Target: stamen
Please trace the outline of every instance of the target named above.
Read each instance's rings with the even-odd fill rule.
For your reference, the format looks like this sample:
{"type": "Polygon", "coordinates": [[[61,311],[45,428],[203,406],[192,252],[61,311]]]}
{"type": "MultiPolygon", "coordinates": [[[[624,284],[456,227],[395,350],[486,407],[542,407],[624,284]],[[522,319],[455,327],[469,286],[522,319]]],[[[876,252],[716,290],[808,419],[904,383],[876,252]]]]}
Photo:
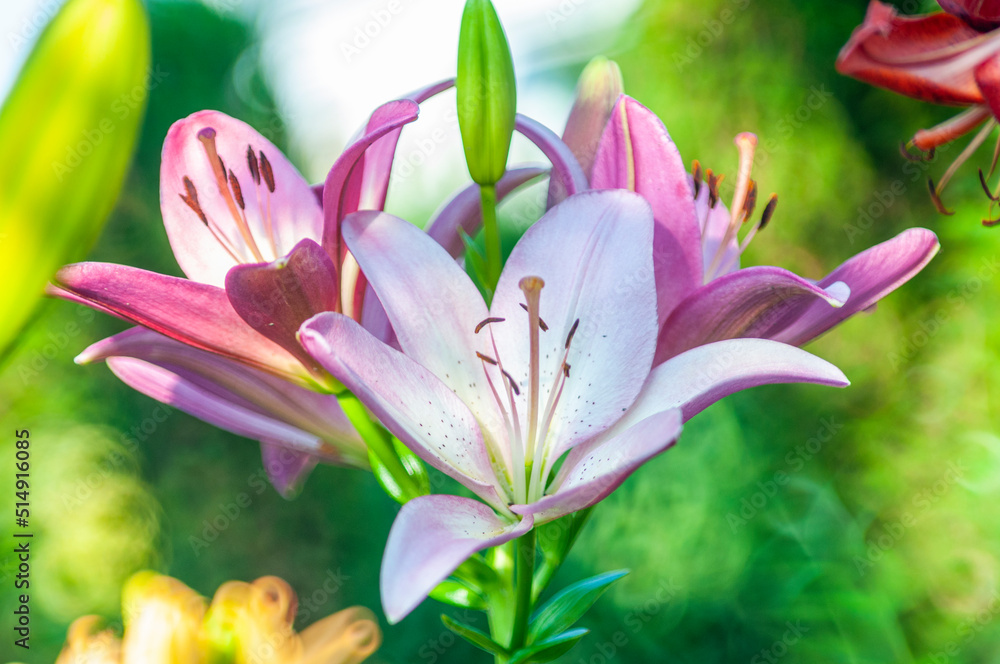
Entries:
{"type": "Polygon", "coordinates": [[[573,338],[578,328],[580,321],[578,317],[571,327],[566,339],[565,344],[565,349],[569,349],[573,338]]]}
{"type": "Polygon", "coordinates": [[[228,239],[221,235],[221,230],[217,231],[209,221],[206,215],[200,205],[198,198],[197,189],[189,177],[183,176],[182,181],[186,190],[186,194],[179,194],[180,198],[196,213],[204,225],[212,234],[215,239],[226,251],[237,264],[243,262],[238,256],[228,239]]]}
{"type": "Polygon", "coordinates": [[[488,317],[475,326],[474,334],[477,334],[486,326],[493,323],[500,322],[504,322],[506,318],[498,317],[488,317]]]}
{"type": "Polygon", "coordinates": [[[773,215],[777,204],[778,198],[776,193],[773,192],[762,214],[760,222],[758,225],[758,230],[762,230],[766,227],[773,215]]]}
{"type": "MultiPolygon", "coordinates": [[[[272,168],[270,163],[263,151],[259,151],[260,163],[260,171],[270,195],[275,191],[275,181],[272,168]]],[[[266,210],[264,214],[265,228],[265,232],[268,238],[273,251],[277,255],[277,244],[274,236],[271,212],[271,200],[269,194],[266,203],[266,210]]]]}
{"type": "Polygon", "coordinates": [[[260,184],[261,178],[257,159],[252,147],[248,144],[246,153],[248,166],[253,180],[256,186],[260,184]]]}
{"type": "Polygon", "coordinates": [[[245,216],[241,215],[229,187],[229,181],[222,160],[217,151],[216,140],[216,131],[210,127],[205,127],[198,132],[197,137],[202,144],[214,172],[219,192],[224,198],[245,244],[250,250],[257,262],[266,262],[254,240],[246,221],[245,216]]]}
{"type": "MultiPolygon", "coordinates": [[[[562,359],[561,370],[555,375],[553,384],[549,391],[549,397],[544,411],[545,417],[541,429],[543,433],[548,431],[553,420],[556,406],[560,398],[570,373],[570,366],[568,360],[570,346],[580,321],[576,319],[567,336],[564,355],[562,359]]],[[[534,500],[540,499],[544,489],[544,479],[548,477],[549,467],[549,460],[544,449],[544,435],[535,456],[531,479],[529,485],[531,491],[529,497],[534,500]]]]}
{"type": "Polygon", "coordinates": [[[504,369],[501,369],[502,374],[504,375],[507,380],[510,387],[513,391],[516,396],[520,396],[520,390],[516,382],[511,374],[504,369]]]}
{"type": "Polygon", "coordinates": [[[275,181],[271,165],[263,151],[260,151],[260,163],[261,173],[268,189],[270,193],[274,193],[275,189],[275,181]]]}
{"type": "MultiPolygon", "coordinates": [[[[726,248],[736,238],[741,224],[749,216],[747,210],[748,200],[753,189],[751,175],[754,153],[758,138],[753,134],[746,131],[737,135],[734,140],[739,152],[739,164],[736,189],[730,211],[730,220],[716,253],[705,272],[706,279],[710,279],[717,274],[723,260],[726,248]]],[[[756,192],[752,194],[755,200],[756,192]]]]}
{"type": "Polygon", "coordinates": [[[700,162],[697,160],[693,160],[692,169],[694,188],[694,198],[697,199],[699,195],[702,184],[702,172],[700,162]]]}
{"type": "Polygon", "coordinates": [[[986,178],[981,167],[978,171],[980,183],[986,195],[991,201],[995,202],[1000,201],[1000,197],[993,194],[990,190],[986,181],[986,178]]]}
{"type": "Polygon", "coordinates": [[[899,148],[902,156],[909,161],[916,162],[924,162],[933,160],[935,153],[935,147],[925,152],[923,151],[919,154],[913,154],[910,149],[915,146],[912,140],[909,142],[901,142],[899,148]]]}
{"type": "Polygon", "coordinates": [[[240,186],[238,180],[231,169],[228,174],[229,184],[233,194],[234,194],[237,204],[241,210],[245,210],[245,204],[240,186]]]}
{"type": "Polygon", "coordinates": [[[751,179],[750,184],[750,188],[744,206],[744,222],[752,216],[756,203],[758,187],[756,181],[751,179]]]}
{"type": "Polygon", "coordinates": [[[992,227],[1000,225],[1000,219],[992,220],[983,219],[981,224],[985,227],[992,227]]]}
{"type": "Polygon", "coordinates": [[[204,225],[208,226],[208,220],[199,203],[198,198],[197,191],[193,183],[188,176],[184,176],[182,180],[188,195],[179,194],[182,200],[197,214],[204,225]]]}
{"type": "Polygon", "coordinates": [[[496,366],[498,365],[498,361],[476,350],[476,354],[479,359],[489,364],[496,366]]]}
{"type": "Polygon", "coordinates": [[[955,212],[947,210],[939,196],[938,190],[935,186],[934,182],[932,178],[928,178],[928,186],[929,192],[932,202],[939,213],[950,216],[955,212]]]}
{"type": "MultiPolygon", "coordinates": [[[[548,327],[544,321],[539,316],[539,325],[542,331],[547,331],[548,327]]],[[[528,306],[524,303],[520,303],[520,306],[526,311],[528,311],[528,306]]]]}
{"type": "Polygon", "coordinates": [[[719,194],[718,187],[725,176],[717,176],[713,174],[711,169],[707,169],[706,174],[709,190],[709,205],[710,209],[714,209],[719,200],[719,194]]]}
{"type": "Polygon", "coordinates": [[[987,122],[976,136],[972,140],[949,167],[944,174],[936,187],[931,186],[932,192],[931,196],[935,206],[942,214],[950,215],[954,212],[947,211],[940,199],[941,194],[953,175],[958,169],[982,144],[996,125],[996,121],[992,120],[987,122]]]}
{"type": "Polygon", "coordinates": [[[989,172],[989,176],[992,177],[996,166],[1000,157],[1000,138],[998,138],[994,149],[994,153],[992,158],[989,172]]]}

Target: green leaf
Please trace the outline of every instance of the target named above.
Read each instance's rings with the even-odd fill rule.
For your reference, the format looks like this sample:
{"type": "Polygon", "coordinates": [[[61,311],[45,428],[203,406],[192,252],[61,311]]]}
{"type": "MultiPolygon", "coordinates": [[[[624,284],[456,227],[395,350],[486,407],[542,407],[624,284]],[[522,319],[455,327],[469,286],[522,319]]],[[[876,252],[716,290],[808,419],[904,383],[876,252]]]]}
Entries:
{"type": "Polygon", "coordinates": [[[44,29],[0,112],[0,246],[0,263],[4,266],[6,283],[0,294],[0,355],[31,316],[46,283],[61,265],[83,258],[98,236],[119,195],[140,130],[149,86],[157,85],[159,73],[146,81],[150,68],[150,28],[141,0],[69,0],[44,29]]]}
{"type": "Polygon", "coordinates": [[[602,574],[583,580],[565,588],[553,596],[546,604],[539,608],[533,617],[529,626],[528,640],[529,644],[535,644],[569,628],[585,614],[607,589],[613,583],[629,573],[626,569],[602,574]]]}
{"type": "Polygon", "coordinates": [[[493,185],[503,176],[515,123],[516,107],[516,87],[511,53],[504,31],[492,3],[488,0],[468,0],[463,11],[459,39],[456,85],[458,120],[469,171],[473,181],[481,185],[493,185]]]}
{"type": "Polygon", "coordinates": [[[492,640],[489,635],[475,628],[459,622],[445,615],[441,615],[441,619],[446,628],[450,630],[473,645],[489,653],[506,657],[510,655],[508,649],[492,640]]]}
{"type": "Polygon", "coordinates": [[[401,441],[394,436],[392,438],[393,446],[405,471],[413,479],[421,494],[419,495],[425,495],[430,493],[430,481],[429,476],[422,460],[401,441]]]}
{"type": "Polygon", "coordinates": [[[377,481],[384,491],[394,500],[400,504],[404,505],[415,496],[401,486],[392,473],[381,460],[374,450],[369,449],[369,461],[374,475],[377,481]]]}
{"type": "Polygon", "coordinates": [[[509,664],[526,664],[552,661],[566,653],[580,641],[591,630],[584,628],[577,628],[546,639],[538,643],[520,649],[512,654],[509,664]]]}
{"type": "Polygon", "coordinates": [[[460,581],[448,579],[440,583],[429,595],[432,599],[455,607],[483,611],[487,610],[486,600],[479,594],[460,581]]]}

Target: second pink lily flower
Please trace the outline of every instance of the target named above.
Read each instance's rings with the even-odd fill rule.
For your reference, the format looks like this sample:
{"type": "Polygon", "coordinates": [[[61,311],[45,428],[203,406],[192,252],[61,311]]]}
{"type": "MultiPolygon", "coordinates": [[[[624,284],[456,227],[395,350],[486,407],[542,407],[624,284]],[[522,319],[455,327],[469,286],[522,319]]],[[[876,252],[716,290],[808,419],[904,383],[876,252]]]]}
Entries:
{"type": "Polygon", "coordinates": [[[165,141],[161,171],[161,206],[167,235],[186,280],[117,264],[85,263],[67,266],[59,272],[50,293],[114,315],[140,325],[90,346],[77,358],[81,363],[105,360],[114,373],[133,388],[217,426],[261,442],[264,464],[275,487],[287,496],[319,461],[368,468],[368,450],[332,392],[340,387],[301,347],[295,337],[299,324],[320,311],[342,311],[356,319],[372,318],[382,337],[386,335],[376,298],[366,299],[366,283],[339,238],[342,217],[361,208],[380,209],[384,204],[395,146],[401,127],[417,118],[418,104],[409,98],[381,106],[334,165],[320,191],[311,187],[277,148],[248,125],[216,111],[202,111],[172,125],[165,141]]]}

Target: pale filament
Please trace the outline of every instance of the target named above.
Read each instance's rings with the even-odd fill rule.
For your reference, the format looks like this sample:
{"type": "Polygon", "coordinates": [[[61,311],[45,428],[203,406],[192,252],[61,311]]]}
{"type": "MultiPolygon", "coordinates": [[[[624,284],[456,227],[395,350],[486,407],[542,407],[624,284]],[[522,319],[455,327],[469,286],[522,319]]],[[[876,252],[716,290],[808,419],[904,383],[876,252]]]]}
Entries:
{"type": "MultiPolygon", "coordinates": [[[[753,162],[757,139],[753,133],[744,132],[736,136],[734,141],[739,151],[739,166],[736,187],[730,209],[730,220],[722,239],[704,275],[704,284],[728,271],[748,247],[758,231],[764,228],[771,218],[777,201],[776,195],[772,194],[768,203],[759,221],[752,226],[738,245],[734,256],[726,257],[727,247],[738,238],[740,228],[751,216],[755,208],[757,197],[757,184],[751,177],[753,162]]],[[[717,185],[721,178],[715,179],[710,169],[706,171],[709,183],[709,204],[704,218],[699,220],[702,229],[707,226],[708,218],[718,199],[717,185]]],[[[696,191],[700,192],[700,165],[695,162],[696,191]]]]}
{"type": "MultiPolygon", "coordinates": [[[[544,284],[541,278],[528,276],[518,283],[525,295],[529,327],[529,355],[527,403],[528,411],[526,437],[522,436],[515,397],[520,394],[520,389],[509,372],[504,369],[495,341],[492,342],[494,358],[478,352],[490,388],[502,414],[510,442],[512,467],[510,472],[513,489],[513,500],[517,503],[535,502],[543,496],[549,472],[546,439],[554,418],[554,414],[570,371],[567,361],[572,340],[580,321],[574,323],[566,339],[563,360],[550,388],[545,406],[541,409],[540,370],[540,332],[548,330],[539,314],[540,294],[544,284]],[[496,367],[502,378],[506,402],[502,397],[491,375],[490,366],[496,367]]],[[[502,318],[490,317],[476,327],[477,333],[487,325],[503,322],[502,318]]]]}
{"type": "MultiPolygon", "coordinates": [[[[181,194],[181,198],[188,204],[219,243],[237,263],[267,262],[256,241],[249,225],[242,188],[234,172],[226,167],[217,150],[215,129],[207,126],[198,132],[197,137],[205,152],[219,192],[224,200],[244,246],[251,254],[249,259],[217,221],[209,218],[199,203],[196,189],[186,175],[183,180],[188,195],[181,194]]],[[[247,147],[247,162],[255,188],[258,210],[262,210],[265,232],[274,260],[279,256],[273,229],[271,210],[271,196],[275,187],[273,169],[262,150],[259,154],[259,160],[252,147],[247,147]]]]}

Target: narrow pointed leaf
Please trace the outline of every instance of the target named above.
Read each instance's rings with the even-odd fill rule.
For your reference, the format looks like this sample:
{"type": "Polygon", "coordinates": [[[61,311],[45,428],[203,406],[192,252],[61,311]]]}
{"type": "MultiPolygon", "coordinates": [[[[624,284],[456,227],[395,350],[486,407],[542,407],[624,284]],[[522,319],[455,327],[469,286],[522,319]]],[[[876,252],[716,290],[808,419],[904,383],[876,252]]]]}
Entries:
{"type": "Polygon", "coordinates": [[[446,628],[453,632],[473,645],[487,652],[495,655],[506,656],[510,654],[508,649],[492,640],[489,636],[480,630],[455,620],[446,615],[442,615],[441,619],[446,628]]]}
{"type": "Polygon", "coordinates": [[[511,657],[509,664],[522,664],[546,662],[553,661],[573,648],[591,630],[584,628],[577,628],[545,639],[537,643],[518,650],[511,657]]]}
{"type": "Polygon", "coordinates": [[[529,626],[528,638],[530,643],[537,644],[571,627],[583,616],[612,584],[629,573],[626,569],[598,575],[578,582],[561,590],[536,612],[529,626]]]}
{"type": "Polygon", "coordinates": [[[431,599],[460,608],[484,611],[488,609],[484,598],[461,582],[453,580],[445,580],[436,587],[429,595],[431,599]]]}

